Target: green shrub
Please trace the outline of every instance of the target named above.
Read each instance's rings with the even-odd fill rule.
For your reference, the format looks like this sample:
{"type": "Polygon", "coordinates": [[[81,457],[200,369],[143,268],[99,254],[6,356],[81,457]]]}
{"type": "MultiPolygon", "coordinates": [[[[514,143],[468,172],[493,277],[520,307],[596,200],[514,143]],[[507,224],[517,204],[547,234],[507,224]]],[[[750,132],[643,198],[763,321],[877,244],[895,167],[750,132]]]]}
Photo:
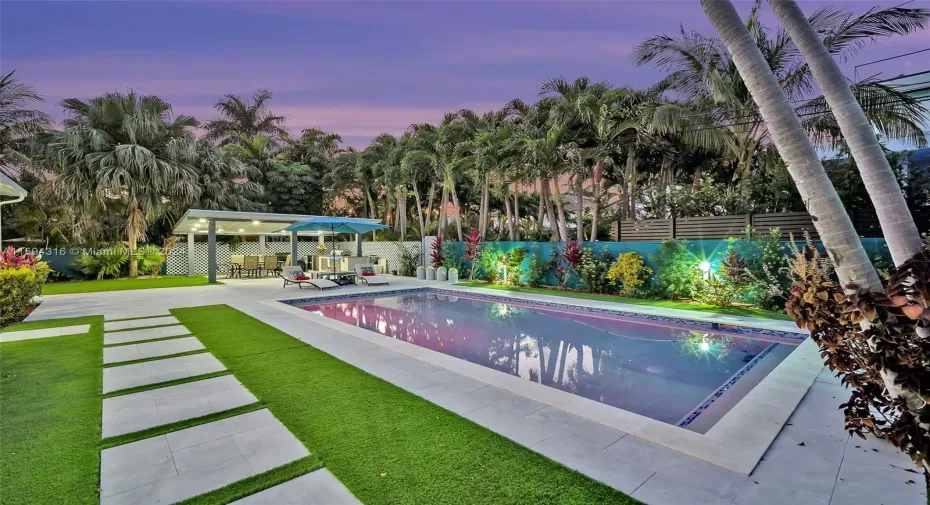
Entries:
{"type": "Polygon", "coordinates": [[[18,320],[35,297],[41,294],[41,286],[40,277],[35,269],[27,267],[19,267],[17,268],[9,268],[0,270],[0,311],[0,326],[5,326],[18,320]]]}
{"type": "Polygon", "coordinates": [[[84,253],[77,259],[73,263],[80,268],[86,276],[101,279],[108,277],[116,278],[120,276],[124,266],[129,262],[129,253],[127,248],[118,244],[116,244],[103,250],[97,254],[92,254],[84,253]]]}
{"type": "Polygon", "coordinates": [[[514,248],[511,252],[500,255],[499,262],[504,266],[505,274],[505,279],[508,284],[515,285],[519,285],[523,274],[523,271],[521,267],[522,263],[526,257],[527,251],[525,248],[514,248]]]}
{"type": "Polygon", "coordinates": [[[447,270],[454,268],[461,272],[463,271],[463,257],[456,243],[448,239],[447,241],[443,241],[441,248],[442,259],[441,266],[445,266],[447,270]]]}
{"type": "Polygon", "coordinates": [[[157,276],[161,271],[161,269],[166,260],[165,256],[159,247],[151,244],[147,244],[137,249],[136,254],[136,258],[139,272],[145,275],[157,276]]]}
{"type": "Polygon", "coordinates": [[[607,277],[618,289],[620,295],[630,296],[638,293],[640,289],[646,282],[648,278],[652,273],[652,269],[645,265],[643,256],[635,252],[628,252],[620,254],[607,273],[607,277]]]}
{"type": "Polygon", "coordinates": [[[397,244],[399,257],[398,274],[402,276],[406,276],[411,277],[416,276],[416,268],[421,265],[421,260],[419,251],[412,251],[398,242],[397,244]]]}
{"type": "Polygon", "coordinates": [[[580,264],[577,269],[577,273],[581,281],[582,289],[594,293],[609,293],[612,289],[612,284],[607,275],[610,270],[613,259],[609,251],[605,247],[600,253],[596,253],[593,249],[587,248],[583,252],[580,264]]]}
{"type": "Polygon", "coordinates": [[[480,271],[476,277],[491,283],[497,283],[499,276],[499,260],[501,255],[500,251],[494,243],[487,243],[481,250],[478,263],[480,267],[480,271]]]}
{"type": "Polygon", "coordinates": [[[663,242],[657,251],[653,254],[652,258],[657,267],[654,277],[657,290],[662,297],[668,299],[686,298],[692,296],[692,289],[701,281],[700,260],[688,251],[684,241],[668,240],[663,242]]]}
{"type": "Polygon", "coordinates": [[[531,287],[538,287],[542,285],[545,278],[548,274],[552,267],[552,259],[546,260],[543,259],[539,249],[538,245],[534,245],[529,266],[526,272],[526,277],[527,285],[531,287]]]}
{"type": "Polygon", "coordinates": [[[721,263],[716,275],[698,284],[695,290],[695,298],[702,303],[723,307],[731,306],[736,302],[742,300],[754,279],[748,274],[747,263],[738,252],[733,251],[729,253],[721,263]]]}

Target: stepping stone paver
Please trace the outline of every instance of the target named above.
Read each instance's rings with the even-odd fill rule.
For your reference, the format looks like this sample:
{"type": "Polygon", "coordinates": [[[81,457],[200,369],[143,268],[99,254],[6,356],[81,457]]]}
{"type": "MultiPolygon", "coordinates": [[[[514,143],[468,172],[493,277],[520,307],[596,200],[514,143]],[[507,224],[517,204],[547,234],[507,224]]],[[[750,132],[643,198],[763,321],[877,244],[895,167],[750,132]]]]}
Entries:
{"type": "Polygon", "coordinates": [[[120,331],[105,333],[104,338],[104,345],[120,344],[148,340],[178,336],[187,335],[191,333],[187,328],[181,325],[152,328],[145,328],[120,331]]]}
{"type": "Polygon", "coordinates": [[[202,343],[195,337],[186,337],[139,344],[132,344],[103,348],[103,363],[108,364],[165,356],[205,349],[202,343]]]}
{"type": "Polygon", "coordinates": [[[84,334],[90,332],[90,324],[78,325],[41,329],[16,331],[3,331],[0,335],[0,342],[6,342],[45,338],[73,335],[84,334]]]}
{"type": "MultiPolygon", "coordinates": [[[[305,457],[310,452],[266,409],[241,415],[104,450],[101,454],[101,505],[122,505],[171,504],[204,493],[305,457]]],[[[315,490],[325,496],[329,488],[325,476],[312,479],[315,490]]],[[[282,500],[254,501],[249,503],[305,503],[290,501],[287,497],[300,494],[280,494],[282,500]]],[[[331,502],[318,503],[358,503],[354,501],[331,502]]],[[[351,496],[346,489],[345,495],[333,494],[331,496],[351,496]]]]}
{"type": "Polygon", "coordinates": [[[229,505],[260,505],[277,504],[300,505],[361,505],[360,501],[352,495],[348,489],[325,468],[323,468],[272,487],[232,503],[229,505]]]}
{"type": "Polygon", "coordinates": [[[135,364],[105,368],[103,372],[103,394],[125,389],[175,380],[222,371],[226,369],[224,365],[210,353],[196,354],[150,361],[135,364]]]}
{"type": "Polygon", "coordinates": [[[219,377],[105,399],[103,401],[102,434],[104,438],[125,434],[248,405],[257,402],[257,398],[232,375],[219,377]]]}
{"type": "Polygon", "coordinates": [[[170,312],[167,310],[157,310],[153,311],[149,309],[144,311],[131,311],[104,313],[104,321],[115,321],[142,318],[152,318],[156,317],[169,316],[170,312]]]}
{"type": "Polygon", "coordinates": [[[120,321],[109,321],[104,323],[104,331],[106,332],[148,327],[181,324],[174,316],[162,316],[151,318],[126,320],[120,321]]]}

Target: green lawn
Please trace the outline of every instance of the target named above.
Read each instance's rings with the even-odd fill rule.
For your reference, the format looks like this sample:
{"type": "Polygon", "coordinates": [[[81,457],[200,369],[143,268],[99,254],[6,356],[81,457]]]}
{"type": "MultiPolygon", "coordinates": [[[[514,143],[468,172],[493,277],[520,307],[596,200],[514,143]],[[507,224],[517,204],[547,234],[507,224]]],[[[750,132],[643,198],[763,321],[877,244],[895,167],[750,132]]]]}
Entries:
{"type": "Polygon", "coordinates": [[[280,331],[225,305],[171,310],[173,314],[263,402],[365,505],[429,504],[460,505],[487,504],[633,504],[638,502],[617,491],[564,467],[486,429],[301,342],[280,331]]]}
{"type": "Polygon", "coordinates": [[[0,435],[2,442],[0,453],[0,479],[4,504],[97,504],[99,500],[97,493],[101,412],[100,394],[102,382],[101,364],[103,323],[100,316],[22,323],[11,326],[3,331],[35,329],[91,323],[90,334],[0,343],[0,435]]]}
{"type": "Polygon", "coordinates": [[[43,286],[42,295],[51,295],[130,290],[179,287],[200,286],[208,285],[208,278],[201,276],[165,276],[163,277],[128,279],[112,279],[48,283],[43,286]]]}
{"type": "Polygon", "coordinates": [[[793,321],[791,317],[785,314],[754,308],[732,307],[719,307],[711,305],[665,300],[656,300],[633,298],[611,295],[559,290],[548,288],[539,288],[499,285],[475,281],[458,283],[457,285],[526,293],[530,293],[579,299],[597,300],[635,305],[661,307],[710,313],[714,313],[767,319],[793,321]]]}

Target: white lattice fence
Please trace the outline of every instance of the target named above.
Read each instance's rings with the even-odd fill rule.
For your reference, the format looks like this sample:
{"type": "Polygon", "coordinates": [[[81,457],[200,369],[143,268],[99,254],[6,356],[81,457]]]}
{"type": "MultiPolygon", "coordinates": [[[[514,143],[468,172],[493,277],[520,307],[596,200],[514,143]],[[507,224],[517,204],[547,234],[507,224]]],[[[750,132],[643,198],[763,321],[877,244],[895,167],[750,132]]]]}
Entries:
{"type": "MultiPolygon", "coordinates": [[[[173,248],[169,254],[166,262],[167,266],[167,275],[188,275],[188,266],[187,243],[180,243],[173,248]]],[[[204,242],[194,242],[194,274],[207,274],[207,270],[208,258],[207,249],[208,244],[204,242]]],[[[217,243],[217,264],[221,270],[228,264],[230,256],[229,246],[227,244],[217,243]]]]}
{"type": "MultiPolygon", "coordinates": [[[[369,256],[374,255],[387,261],[387,271],[398,269],[400,264],[400,253],[398,245],[399,244],[409,251],[419,253],[421,244],[419,241],[394,242],[362,242],[362,256],[369,256]]],[[[340,248],[354,251],[354,243],[348,243],[350,246],[344,246],[340,243],[340,248]]]]}

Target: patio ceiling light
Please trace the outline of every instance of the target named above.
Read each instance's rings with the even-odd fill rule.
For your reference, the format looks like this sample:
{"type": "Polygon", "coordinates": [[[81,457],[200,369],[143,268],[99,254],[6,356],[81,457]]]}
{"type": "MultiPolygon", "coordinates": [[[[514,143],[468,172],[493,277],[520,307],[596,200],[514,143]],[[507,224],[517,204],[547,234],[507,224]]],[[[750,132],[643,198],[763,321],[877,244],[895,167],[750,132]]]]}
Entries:
{"type": "Polygon", "coordinates": [[[243,228],[239,228],[238,231],[239,232],[241,233],[245,231],[243,228]]]}
{"type": "Polygon", "coordinates": [[[253,219],[252,224],[257,226],[257,224],[258,226],[261,222],[257,220],[254,220],[253,219]]]}
{"type": "Polygon", "coordinates": [[[200,218],[199,221],[201,223],[206,223],[206,219],[202,218],[200,218]]]}

